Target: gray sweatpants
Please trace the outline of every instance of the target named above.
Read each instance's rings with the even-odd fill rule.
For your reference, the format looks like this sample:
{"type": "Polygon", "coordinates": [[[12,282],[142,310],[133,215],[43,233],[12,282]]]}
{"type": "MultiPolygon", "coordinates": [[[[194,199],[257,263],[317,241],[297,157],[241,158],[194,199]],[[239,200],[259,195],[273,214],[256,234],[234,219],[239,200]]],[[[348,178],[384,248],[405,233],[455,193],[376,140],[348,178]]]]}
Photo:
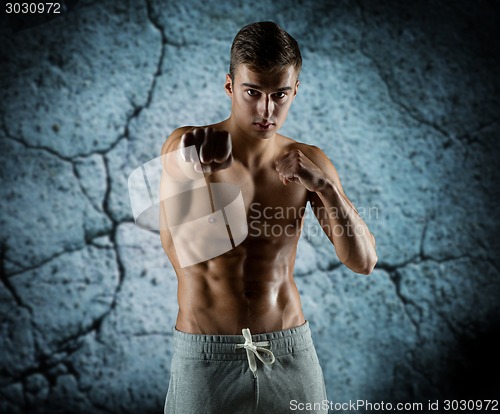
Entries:
{"type": "MultiPolygon", "coordinates": [[[[194,414],[198,413],[215,414],[272,414],[291,413],[291,400],[301,403],[317,403],[315,407],[321,407],[321,402],[327,399],[323,375],[312,340],[308,322],[295,328],[263,334],[248,336],[246,341],[243,335],[205,335],[189,334],[174,330],[174,352],[171,367],[170,381],[164,409],[165,414],[194,414]]],[[[323,413],[328,411],[319,409],[308,412],[323,413]]]]}

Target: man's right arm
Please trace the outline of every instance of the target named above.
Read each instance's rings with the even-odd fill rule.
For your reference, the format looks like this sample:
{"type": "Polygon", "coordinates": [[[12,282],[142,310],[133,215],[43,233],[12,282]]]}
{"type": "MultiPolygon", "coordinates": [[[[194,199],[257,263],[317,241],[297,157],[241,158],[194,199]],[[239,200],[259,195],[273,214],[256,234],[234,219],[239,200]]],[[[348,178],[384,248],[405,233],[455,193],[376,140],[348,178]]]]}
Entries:
{"type": "Polygon", "coordinates": [[[228,132],[211,128],[183,127],[175,130],[167,139],[162,148],[162,171],[160,187],[160,234],[163,246],[175,266],[174,262],[178,265],[177,258],[172,258],[172,240],[169,228],[183,223],[187,217],[199,217],[209,214],[214,209],[208,193],[196,190],[202,185],[208,188],[204,179],[204,175],[229,167],[233,162],[231,138],[228,132]]]}
{"type": "Polygon", "coordinates": [[[163,172],[167,176],[172,179],[180,181],[185,181],[187,177],[191,177],[193,169],[191,164],[183,162],[177,162],[181,160],[174,152],[182,148],[182,137],[188,132],[195,128],[191,126],[186,126],[184,127],[180,127],[173,131],[164,143],[161,149],[163,172]]]}
{"type": "Polygon", "coordinates": [[[179,149],[180,142],[183,135],[191,130],[192,130],[196,127],[189,126],[186,126],[175,129],[166,140],[163,145],[161,150],[161,154],[163,155],[169,152],[179,149]]]}
{"type": "Polygon", "coordinates": [[[226,130],[220,130],[210,127],[183,127],[175,130],[166,141],[162,148],[162,155],[177,150],[181,150],[180,154],[185,162],[192,165],[198,173],[210,174],[217,171],[230,167],[233,161],[231,136],[226,130]]]}

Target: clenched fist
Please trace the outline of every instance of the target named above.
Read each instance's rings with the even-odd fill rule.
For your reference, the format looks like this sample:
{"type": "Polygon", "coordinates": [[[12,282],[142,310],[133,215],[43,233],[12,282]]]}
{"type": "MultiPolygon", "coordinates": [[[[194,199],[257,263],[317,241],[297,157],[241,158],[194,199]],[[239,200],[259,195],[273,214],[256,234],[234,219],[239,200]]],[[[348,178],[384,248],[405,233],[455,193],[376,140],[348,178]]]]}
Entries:
{"type": "Polygon", "coordinates": [[[327,178],[321,169],[298,149],[294,149],[276,158],[275,163],[275,168],[279,175],[280,180],[286,185],[291,182],[301,183],[308,191],[315,192],[324,186],[327,178]]]}
{"type": "Polygon", "coordinates": [[[182,135],[180,142],[180,147],[182,155],[185,161],[192,162],[196,171],[208,174],[228,168],[233,163],[232,146],[230,134],[226,131],[222,130],[216,130],[210,127],[205,128],[196,128],[182,135]],[[192,152],[185,149],[191,146],[195,146],[198,157],[192,152]]]}

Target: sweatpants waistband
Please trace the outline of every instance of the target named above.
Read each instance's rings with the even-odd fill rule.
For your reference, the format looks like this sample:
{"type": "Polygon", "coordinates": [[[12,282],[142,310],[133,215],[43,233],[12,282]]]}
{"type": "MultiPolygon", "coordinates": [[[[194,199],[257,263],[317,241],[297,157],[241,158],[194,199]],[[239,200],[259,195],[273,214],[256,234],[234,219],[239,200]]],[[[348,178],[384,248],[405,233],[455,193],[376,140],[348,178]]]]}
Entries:
{"type": "MultiPolygon", "coordinates": [[[[179,331],[174,329],[173,337],[174,341],[174,354],[180,357],[192,359],[213,360],[242,360],[248,358],[244,349],[236,345],[245,343],[245,339],[243,335],[213,335],[191,334],[179,331]]],[[[252,342],[269,342],[268,349],[277,357],[298,352],[313,346],[309,324],[307,321],[302,325],[289,329],[267,333],[252,335],[252,342]]]]}

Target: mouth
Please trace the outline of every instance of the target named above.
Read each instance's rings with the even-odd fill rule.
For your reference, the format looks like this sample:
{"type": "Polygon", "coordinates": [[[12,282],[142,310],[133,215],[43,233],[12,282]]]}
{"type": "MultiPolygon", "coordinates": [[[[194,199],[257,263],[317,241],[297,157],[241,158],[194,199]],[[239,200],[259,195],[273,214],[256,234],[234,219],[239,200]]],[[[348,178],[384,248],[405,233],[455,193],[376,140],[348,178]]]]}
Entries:
{"type": "Polygon", "coordinates": [[[254,123],[254,124],[257,128],[258,129],[264,131],[271,129],[271,128],[276,124],[267,122],[262,123],[258,122],[260,123],[254,123]]]}

